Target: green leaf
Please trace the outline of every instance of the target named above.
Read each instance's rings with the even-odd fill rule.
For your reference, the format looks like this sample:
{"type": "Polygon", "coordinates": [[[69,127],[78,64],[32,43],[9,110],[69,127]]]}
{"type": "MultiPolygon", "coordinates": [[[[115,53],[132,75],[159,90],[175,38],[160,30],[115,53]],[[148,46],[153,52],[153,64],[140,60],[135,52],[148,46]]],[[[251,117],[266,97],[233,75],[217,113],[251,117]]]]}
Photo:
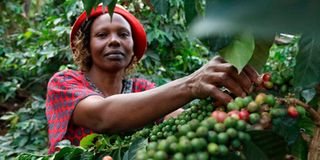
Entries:
{"type": "Polygon", "coordinates": [[[252,56],[254,49],[254,39],[252,35],[248,33],[243,33],[243,34],[235,36],[235,37],[232,43],[225,48],[222,49],[219,53],[226,61],[230,63],[236,67],[239,73],[240,73],[245,66],[249,61],[252,56]]]}
{"type": "Polygon", "coordinates": [[[84,7],[87,13],[87,15],[91,15],[90,14],[93,8],[94,9],[95,9],[101,1],[102,0],[82,0],[82,1],[84,5],[84,7]]]}
{"type": "MultiPolygon", "coordinates": [[[[64,148],[63,148],[58,152],[54,155],[53,160],[65,160],[63,159],[72,160],[76,160],[80,159],[83,155],[83,154],[85,151],[84,149],[77,147],[66,147],[64,148]]],[[[90,154],[89,152],[88,154],[90,154]]],[[[85,155],[84,157],[86,157],[85,155]]]]}
{"type": "Polygon", "coordinates": [[[245,155],[247,160],[268,160],[268,158],[262,150],[252,142],[250,141],[246,141],[244,144],[244,148],[243,152],[245,155]]]}
{"type": "Polygon", "coordinates": [[[113,150],[111,154],[110,155],[113,159],[114,160],[122,160],[122,149],[120,148],[113,150]]]}
{"type": "Polygon", "coordinates": [[[109,3],[108,4],[108,12],[111,18],[111,20],[114,12],[114,11],[117,1],[118,0],[113,0],[109,3]]]}
{"type": "Polygon", "coordinates": [[[264,130],[262,131],[249,131],[248,133],[250,134],[251,138],[251,143],[253,144],[247,143],[249,144],[245,143],[244,155],[245,154],[249,160],[260,160],[258,159],[264,160],[265,158],[269,159],[278,160],[283,160],[287,152],[287,148],[286,150],[287,145],[283,138],[271,131],[264,130]]]}
{"type": "MultiPolygon", "coordinates": [[[[207,24],[208,31],[212,27],[215,33],[218,33],[222,31],[236,32],[241,31],[248,31],[261,34],[286,33],[301,33],[320,34],[320,23],[319,19],[320,11],[320,1],[307,1],[299,0],[293,1],[265,0],[247,1],[249,0],[210,0],[212,1],[206,0],[206,18],[202,20],[207,24]]],[[[199,23],[196,25],[203,25],[199,23]]]]}
{"type": "Polygon", "coordinates": [[[24,37],[27,39],[29,39],[32,35],[33,33],[30,31],[28,31],[24,33],[24,37]]]}
{"type": "Polygon", "coordinates": [[[94,145],[94,142],[93,142],[96,137],[102,137],[100,136],[102,135],[98,134],[93,133],[93,134],[88,135],[83,138],[82,139],[80,142],[80,146],[86,149],[87,149],[94,145]]]}
{"type": "Polygon", "coordinates": [[[93,153],[86,151],[87,152],[83,152],[81,155],[81,158],[79,159],[84,160],[94,160],[95,158],[93,154],[93,153]]]}
{"type": "Polygon", "coordinates": [[[294,83],[295,87],[302,88],[309,88],[313,87],[318,83],[320,83],[320,52],[320,38],[315,35],[305,35],[300,39],[299,46],[300,50],[296,58],[296,64],[294,70],[294,83]]]}
{"type": "Polygon", "coordinates": [[[56,147],[61,148],[68,147],[72,146],[70,141],[66,139],[65,140],[59,141],[56,145],[56,147]]]}
{"type": "Polygon", "coordinates": [[[156,12],[157,12],[164,15],[168,13],[169,9],[169,4],[168,0],[151,0],[151,2],[155,8],[156,12]]]}
{"type": "Polygon", "coordinates": [[[13,112],[7,112],[6,115],[1,116],[0,119],[1,120],[8,121],[12,119],[13,119],[18,116],[19,115],[17,115],[13,112]]]}
{"type": "Polygon", "coordinates": [[[154,53],[156,52],[151,51],[147,53],[146,56],[149,57],[154,61],[160,61],[160,59],[159,54],[154,53]]]}
{"type": "Polygon", "coordinates": [[[230,36],[219,34],[221,35],[211,35],[203,36],[199,37],[200,41],[205,45],[206,45],[211,52],[216,52],[223,48],[224,48],[230,44],[232,42],[233,38],[234,37],[230,36]]]}
{"type": "Polygon", "coordinates": [[[58,152],[54,155],[53,160],[58,160],[62,159],[66,156],[71,152],[72,152],[72,148],[70,147],[67,147],[63,148],[58,152]]]}
{"type": "Polygon", "coordinates": [[[301,96],[305,99],[306,103],[308,103],[316,96],[316,92],[315,88],[310,88],[312,89],[307,89],[302,91],[301,94],[301,96]]]}
{"type": "Polygon", "coordinates": [[[286,117],[279,117],[281,118],[276,118],[272,119],[272,127],[273,131],[277,133],[277,134],[282,136],[287,143],[290,144],[294,143],[298,137],[300,133],[300,129],[299,128],[297,119],[286,117]]]}
{"type": "MultiPolygon", "coordinates": [[[[44,157],[38,156],[34,154],[28,153],[21,153],[23,154],[19,154],[15,159],[16,160],[29,160],[42,159],[47,158],[49,157],[44,157]]],[[[2,159],[1,155],[0,158],[1,159],[2,159]]]]}
{"type": "Polygon", "coordinates": [[[111,18],[112,21],[112,17],[114,12],[115,5],[116,7],[117,0],[92,0],[88,1],[82,0],[84,4],[84,7],[87,13],[89,13],[86,15],[90,15],[92,9],[97,7],[100,3],[102,3],[103,9],[107,6],[108,6],[108,12],[111,18]]]}
{"type": "Polygon", "coordinates": [[[28,142],[29,141],[29,137],[21,136],[23,137],[19,137],[18,140],[18,146],[21,147],[25,146],[28,142]]]}
{"type": "Polygon", "coordinates": [[[110,4],[112,2],[117,0],[101,0],[103,5],[103,9],[104,8],[110,4]]]}
{"type": "Polygon", "coordinates": [[[269,51],[271,46],[272,46],[274,39],[274,35],[271,35],[271,36],[263,38],[259,38],[255,37],[255,46],[254,50],[253,55],[248,63],[252,66],[260,73],[261,73],[263,67],[267,61],[267,60],[269,56],[269,51]]]}
{"type": "Polygon", "coordinates": [[[290,146],[290,151],[297,159],[302,160],[307,160],[308,150],[308,143],[304,140],[303,139],[300,135],[297,140],[294,144],[290,146]]]}
{"type": "Polygon", "coordinates": [[[82,155],[85,151],[84,149],[78,148],[72,148],[72,149],[64,158],[64,159],[69,160],[76,160],[80,159],[82,155]]]}
{"type": "Polygon", "coordinates": [[[299,128],[300,128],[307,134],[311,136],[313,136],[314,128],[315,130],[316,126],[313,120],[308,116],[304,116],[304,117],[299,118],[298,123],[299,128]]]}
{"type": "Polygon", "coordinates": [[[185,17],[187,24],[187,25],[191,23],[193,19],[197,16],[196,4],[195,0],[184,0],[184,7],[185,13],[185,17]]]}
{"type": "Polygon", "coordinates": [[[128,150],[123,157],[123,160],[134,160],[136,156],[136,153],[137,151],[146,147],[148,143],[148,140],[143,138],[138,138],[140,139],[136,139],[135,142],[134,140],[128,150]]]}

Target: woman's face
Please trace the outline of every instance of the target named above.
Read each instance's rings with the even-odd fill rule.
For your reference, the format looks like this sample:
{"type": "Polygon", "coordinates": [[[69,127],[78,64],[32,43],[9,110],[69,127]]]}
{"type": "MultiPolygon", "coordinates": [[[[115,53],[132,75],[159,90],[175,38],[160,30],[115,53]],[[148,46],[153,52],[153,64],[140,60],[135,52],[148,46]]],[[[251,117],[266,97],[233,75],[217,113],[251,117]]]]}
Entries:
{"type": "Polygon", "coordinates": [[[93,67],[97,67],[100,69],[107,71],[115,72],[123,70],[129,65],[133,56],[133,44],[134,46],[131,30],[130,24],[126,20],[125,18],[118,14],[115,13],[113,14],[112,23],[109,14],[103,14],[96,18],[91,26],[90,41],[90,52],[92,56],[93,63],[93,67]]]}

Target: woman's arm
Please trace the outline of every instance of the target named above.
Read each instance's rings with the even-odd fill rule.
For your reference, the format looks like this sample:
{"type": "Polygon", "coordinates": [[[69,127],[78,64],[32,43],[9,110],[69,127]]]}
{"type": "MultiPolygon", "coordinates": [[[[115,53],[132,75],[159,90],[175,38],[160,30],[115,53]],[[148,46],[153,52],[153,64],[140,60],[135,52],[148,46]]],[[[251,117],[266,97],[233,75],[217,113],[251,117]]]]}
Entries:
{"type": "Polygon", "coordinates": [[[157,119],[179,108],[193,99],[189,91],[187,91],[186,82],[186,78],[182,78],[156,88],[142,92],[126,94],[118,94],[104,98],[99,96],[90,96],[80,101],[74,111],[72,118],[75,124],[89,128],[90,128],[97,132],[113,132],[124,131],[140,127],[157,119]]]}
{"type": "Polygon", "coordinates": [[[233,66],[225,62],[222,58],[216,57],[197,71],[190,75],[176,80],[156,88],[142,92],[137,93],[113,95],[105,98],[98,96],[90,96],[80,101],[76,107],[73,114],[72,119],[75,124],[92,129],[97,132],[116,132],[125,131],[140,127],[157,119],[175,110],[196,98],[204,98],[211,96],[225,104],[233,99],[229,95],[219,90],[219,87],[224,86],[237,96],[244,96],[249,92],[253,82],[257,82],[258,74],[251,67],[246,67],[240,75],[233,66]]]}

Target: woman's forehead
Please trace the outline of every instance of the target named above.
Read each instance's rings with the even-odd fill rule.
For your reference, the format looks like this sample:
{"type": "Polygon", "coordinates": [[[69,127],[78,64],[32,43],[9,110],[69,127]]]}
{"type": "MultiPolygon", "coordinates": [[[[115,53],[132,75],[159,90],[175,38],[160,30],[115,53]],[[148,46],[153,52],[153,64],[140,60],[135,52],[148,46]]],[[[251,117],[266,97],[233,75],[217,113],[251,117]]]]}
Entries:
{"type": "Polygon", "coordinates": [[[98,26],[102,26],[112,24],[112,23],[124,25],[124,27],[126,27],[130,29],[131,27],[128,21],[121,15],[117,13],[114,13],[112,16],[112,21],[109,14],[110,13],[106,13],[101,15],[96,18],[95,19],[93,23],[93,25],[98,26]]]}

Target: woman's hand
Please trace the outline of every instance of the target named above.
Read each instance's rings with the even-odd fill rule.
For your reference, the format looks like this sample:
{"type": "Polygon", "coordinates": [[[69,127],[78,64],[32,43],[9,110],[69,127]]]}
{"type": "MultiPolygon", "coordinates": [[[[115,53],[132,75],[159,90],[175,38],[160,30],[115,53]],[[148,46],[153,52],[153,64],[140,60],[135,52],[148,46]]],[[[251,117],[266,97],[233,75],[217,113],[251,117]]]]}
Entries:
{"type": "Polygon", "coordinates": [[[205,65],[189,76],[190,80],[188,85],[191,90],[192,94],[196,98],[205,98],[209,96],[214,98],[221,103],[225,104],[231,101],[232,97],[228,94],[224,92],[219,89],[220,87],[224,87],[237,96],[243,97],[252,91],[254,83],[259,84],[261,80],[260,79],[258,74],[252,67],[248,66],[245,67],[239,75],[237,69],[231,64],[226,62],[223,58],[219,57],[214,57],[205,65]]]}

